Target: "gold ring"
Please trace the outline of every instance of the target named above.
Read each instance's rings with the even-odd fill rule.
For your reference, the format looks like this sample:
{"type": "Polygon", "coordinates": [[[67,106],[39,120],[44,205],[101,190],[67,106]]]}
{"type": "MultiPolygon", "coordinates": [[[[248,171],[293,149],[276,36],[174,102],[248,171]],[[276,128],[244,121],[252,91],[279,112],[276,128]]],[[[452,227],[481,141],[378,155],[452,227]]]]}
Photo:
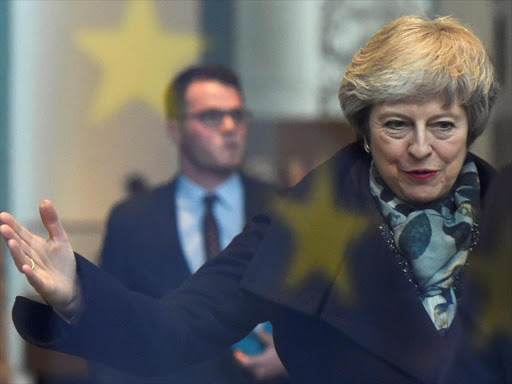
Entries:
{"type": "Polygon", "coordinates": [[[31,269],[34,270],[36,265],[35,264],[34,260],[31,258],[30,257],[31,265],[31,269]]]}

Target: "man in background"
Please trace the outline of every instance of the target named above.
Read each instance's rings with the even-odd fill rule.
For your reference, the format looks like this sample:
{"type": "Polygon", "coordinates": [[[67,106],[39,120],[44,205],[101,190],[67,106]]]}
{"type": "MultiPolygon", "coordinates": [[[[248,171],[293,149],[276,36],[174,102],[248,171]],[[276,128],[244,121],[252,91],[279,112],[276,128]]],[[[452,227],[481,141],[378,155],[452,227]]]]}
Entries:
{"type": "MultiPolygon", "coordinates": [[[[245,150],[249,114],[244,105],[242,90],[237,76],[229,69],[217,66],[199,66],[186,69],[174,79],[166,93],[166,106],[168,132],[179,151],[179,172],[169,183],[118,204],[111,212],[101,258],[101,266],[130,289],[157,298],[176,288],[205,262],[229,244],[232,238],[241,231],[246,221],[255,214],[272,192],[272,188],[243,174],[240,170],[245,150]]],[[[102,366],[92,365],[92,376],[95,383],[174,383],[217,384],[285,382],[286,373],[276,354],[270,332],[261,326],[245,341],[240,344],[247,351],[231,350],[205,363],[185,369],[170,377],[154,380],[130,377],[102,366]]]]}

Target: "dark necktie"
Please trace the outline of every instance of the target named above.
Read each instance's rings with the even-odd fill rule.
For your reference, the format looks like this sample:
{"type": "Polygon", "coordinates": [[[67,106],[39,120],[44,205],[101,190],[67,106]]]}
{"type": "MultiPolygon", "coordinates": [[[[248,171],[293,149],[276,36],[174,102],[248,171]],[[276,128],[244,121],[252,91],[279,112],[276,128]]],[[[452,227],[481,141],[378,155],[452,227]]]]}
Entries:
{"type": "Polygon", "coordinates": [[[217,196],[211,194],[204,197],[205,208],[205,212],[203,222],[203,228],[204,242],[205,252],[207,260],[208,260],[214,257],[220,252],[219,229],[215,217],[213,213],[213,205],[217,200],[217,196]]]}

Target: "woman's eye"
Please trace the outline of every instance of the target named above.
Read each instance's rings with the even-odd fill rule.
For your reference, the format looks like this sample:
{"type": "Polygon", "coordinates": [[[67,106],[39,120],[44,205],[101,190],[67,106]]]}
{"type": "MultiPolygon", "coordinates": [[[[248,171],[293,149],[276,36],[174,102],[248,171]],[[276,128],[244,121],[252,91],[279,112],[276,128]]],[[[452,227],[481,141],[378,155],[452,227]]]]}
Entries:
{"type": "Polygon", "coordinates": [[[404,128],[407,125],[405,121],[399,120],[390,120],[385,122],[385,127],[391,129],[396,130],[404,128]]]}
{"type": "Polygon", "coordinates": [[[455,124],[453,122],[449,121],[439,121],[434,124],[435,126],[444,131],[448,131],[454,128],[455,128],[455,124]]]}

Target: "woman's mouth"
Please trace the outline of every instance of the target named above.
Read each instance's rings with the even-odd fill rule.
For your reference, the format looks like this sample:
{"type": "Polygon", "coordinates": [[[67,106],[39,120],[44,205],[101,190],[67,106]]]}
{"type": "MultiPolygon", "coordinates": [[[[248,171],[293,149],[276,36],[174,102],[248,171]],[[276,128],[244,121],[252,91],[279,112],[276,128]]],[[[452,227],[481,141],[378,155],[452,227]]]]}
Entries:
{"type": "Polygon", "coordinates": [[[438,171],[426,169],[414,169],[416,170],[406,171],[405,173],[412,178],[416,180],[427,180],[432,178],[436,175],[438,171]]]}

